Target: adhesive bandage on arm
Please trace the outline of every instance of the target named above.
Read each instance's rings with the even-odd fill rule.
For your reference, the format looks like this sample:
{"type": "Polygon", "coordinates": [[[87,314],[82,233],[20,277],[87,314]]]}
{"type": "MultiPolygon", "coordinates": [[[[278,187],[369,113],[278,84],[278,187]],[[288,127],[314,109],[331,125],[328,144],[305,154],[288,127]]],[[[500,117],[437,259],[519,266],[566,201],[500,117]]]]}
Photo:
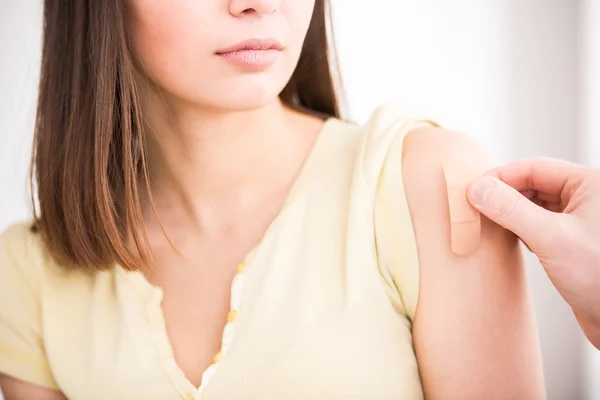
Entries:
{"type": "Polygon", "coordinates": [[[450,232],[451,248],[454,253],[462,256],[471,254],[476,251],[479,246],[481,237],[481,217],[479,212],[469,204],[467,197],[467,188],[471,181],[482,173],[483,169],[479,167],[481,163],[473,159],[473,155],[462,154],[457,150],[449,152],[443,164],[443,171],[446,183],[450,218],[450,232]]]}

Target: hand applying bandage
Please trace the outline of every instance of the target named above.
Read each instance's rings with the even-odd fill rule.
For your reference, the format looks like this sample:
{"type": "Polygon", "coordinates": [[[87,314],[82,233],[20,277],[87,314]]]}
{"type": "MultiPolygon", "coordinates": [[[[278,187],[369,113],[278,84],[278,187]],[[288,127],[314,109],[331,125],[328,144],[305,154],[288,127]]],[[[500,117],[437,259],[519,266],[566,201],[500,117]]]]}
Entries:
{"type": "Polygon", "coordinates": [[[590,341],[600,350],[600,170],[552,159],[530,159],[516,162],[497,168],[474,180],[468,192],[470,202],[485,216],[519,236],[536,255],[555,286],[572,308],[582,329],[590,341]]]}

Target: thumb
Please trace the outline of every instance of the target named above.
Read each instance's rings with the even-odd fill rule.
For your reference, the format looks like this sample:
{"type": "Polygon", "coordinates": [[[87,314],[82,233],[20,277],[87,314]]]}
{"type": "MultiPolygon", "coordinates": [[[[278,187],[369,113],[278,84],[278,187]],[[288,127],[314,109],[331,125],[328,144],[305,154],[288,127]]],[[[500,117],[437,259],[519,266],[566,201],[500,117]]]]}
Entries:
{"type": "Polygon", "coordinates": [[[536,205],[516,190],[498,179],[490,176],[482,176],[474,180],[469,187],[468,194],[468,199],[475,208],[491,220],[516,234],[532,249],[541,242],[543,234],[552,231],[551,223],[554,215],[550,212],[536,205]]]}

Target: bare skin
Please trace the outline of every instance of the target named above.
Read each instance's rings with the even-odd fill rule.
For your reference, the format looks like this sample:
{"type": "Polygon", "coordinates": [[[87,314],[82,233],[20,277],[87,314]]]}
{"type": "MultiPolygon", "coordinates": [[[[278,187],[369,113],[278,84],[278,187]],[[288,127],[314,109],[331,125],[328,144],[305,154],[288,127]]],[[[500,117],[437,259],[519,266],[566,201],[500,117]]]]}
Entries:
{"type": "Polygon", "coordinates": [[[458,255],[452,251],[450,233],[450,214],[442,167],[450,149],[460,150],[466,160],[474,160],[471,166],[461,164],[468,176],[475,176],[491,167],[490,159],[480,145],[464,135],[440,129],[426,129],[409,135],[405,141],[403,166],[406,192],[417,241],[420,266],[420,290],[413,328],[413,338],[426,399],[544,399],[545,393],[538,340],[523,262],[516,236],[482,217],[481,236],[478,249],[466,255],[458,255]]]}

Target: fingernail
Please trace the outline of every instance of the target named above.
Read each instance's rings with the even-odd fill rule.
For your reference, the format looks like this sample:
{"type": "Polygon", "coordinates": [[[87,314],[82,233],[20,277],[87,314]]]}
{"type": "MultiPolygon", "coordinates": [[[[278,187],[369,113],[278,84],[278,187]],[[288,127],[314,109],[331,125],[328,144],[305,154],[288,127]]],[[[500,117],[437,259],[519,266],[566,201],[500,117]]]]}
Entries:
{"type": "Polygon", "coordinates": [[[492,178],[486,177],[482,177],[477,179],[470,185],[469,192],[469,196],[473,203],[480,205],[483,205],[494,186],[494,182],[492,178]]]}

